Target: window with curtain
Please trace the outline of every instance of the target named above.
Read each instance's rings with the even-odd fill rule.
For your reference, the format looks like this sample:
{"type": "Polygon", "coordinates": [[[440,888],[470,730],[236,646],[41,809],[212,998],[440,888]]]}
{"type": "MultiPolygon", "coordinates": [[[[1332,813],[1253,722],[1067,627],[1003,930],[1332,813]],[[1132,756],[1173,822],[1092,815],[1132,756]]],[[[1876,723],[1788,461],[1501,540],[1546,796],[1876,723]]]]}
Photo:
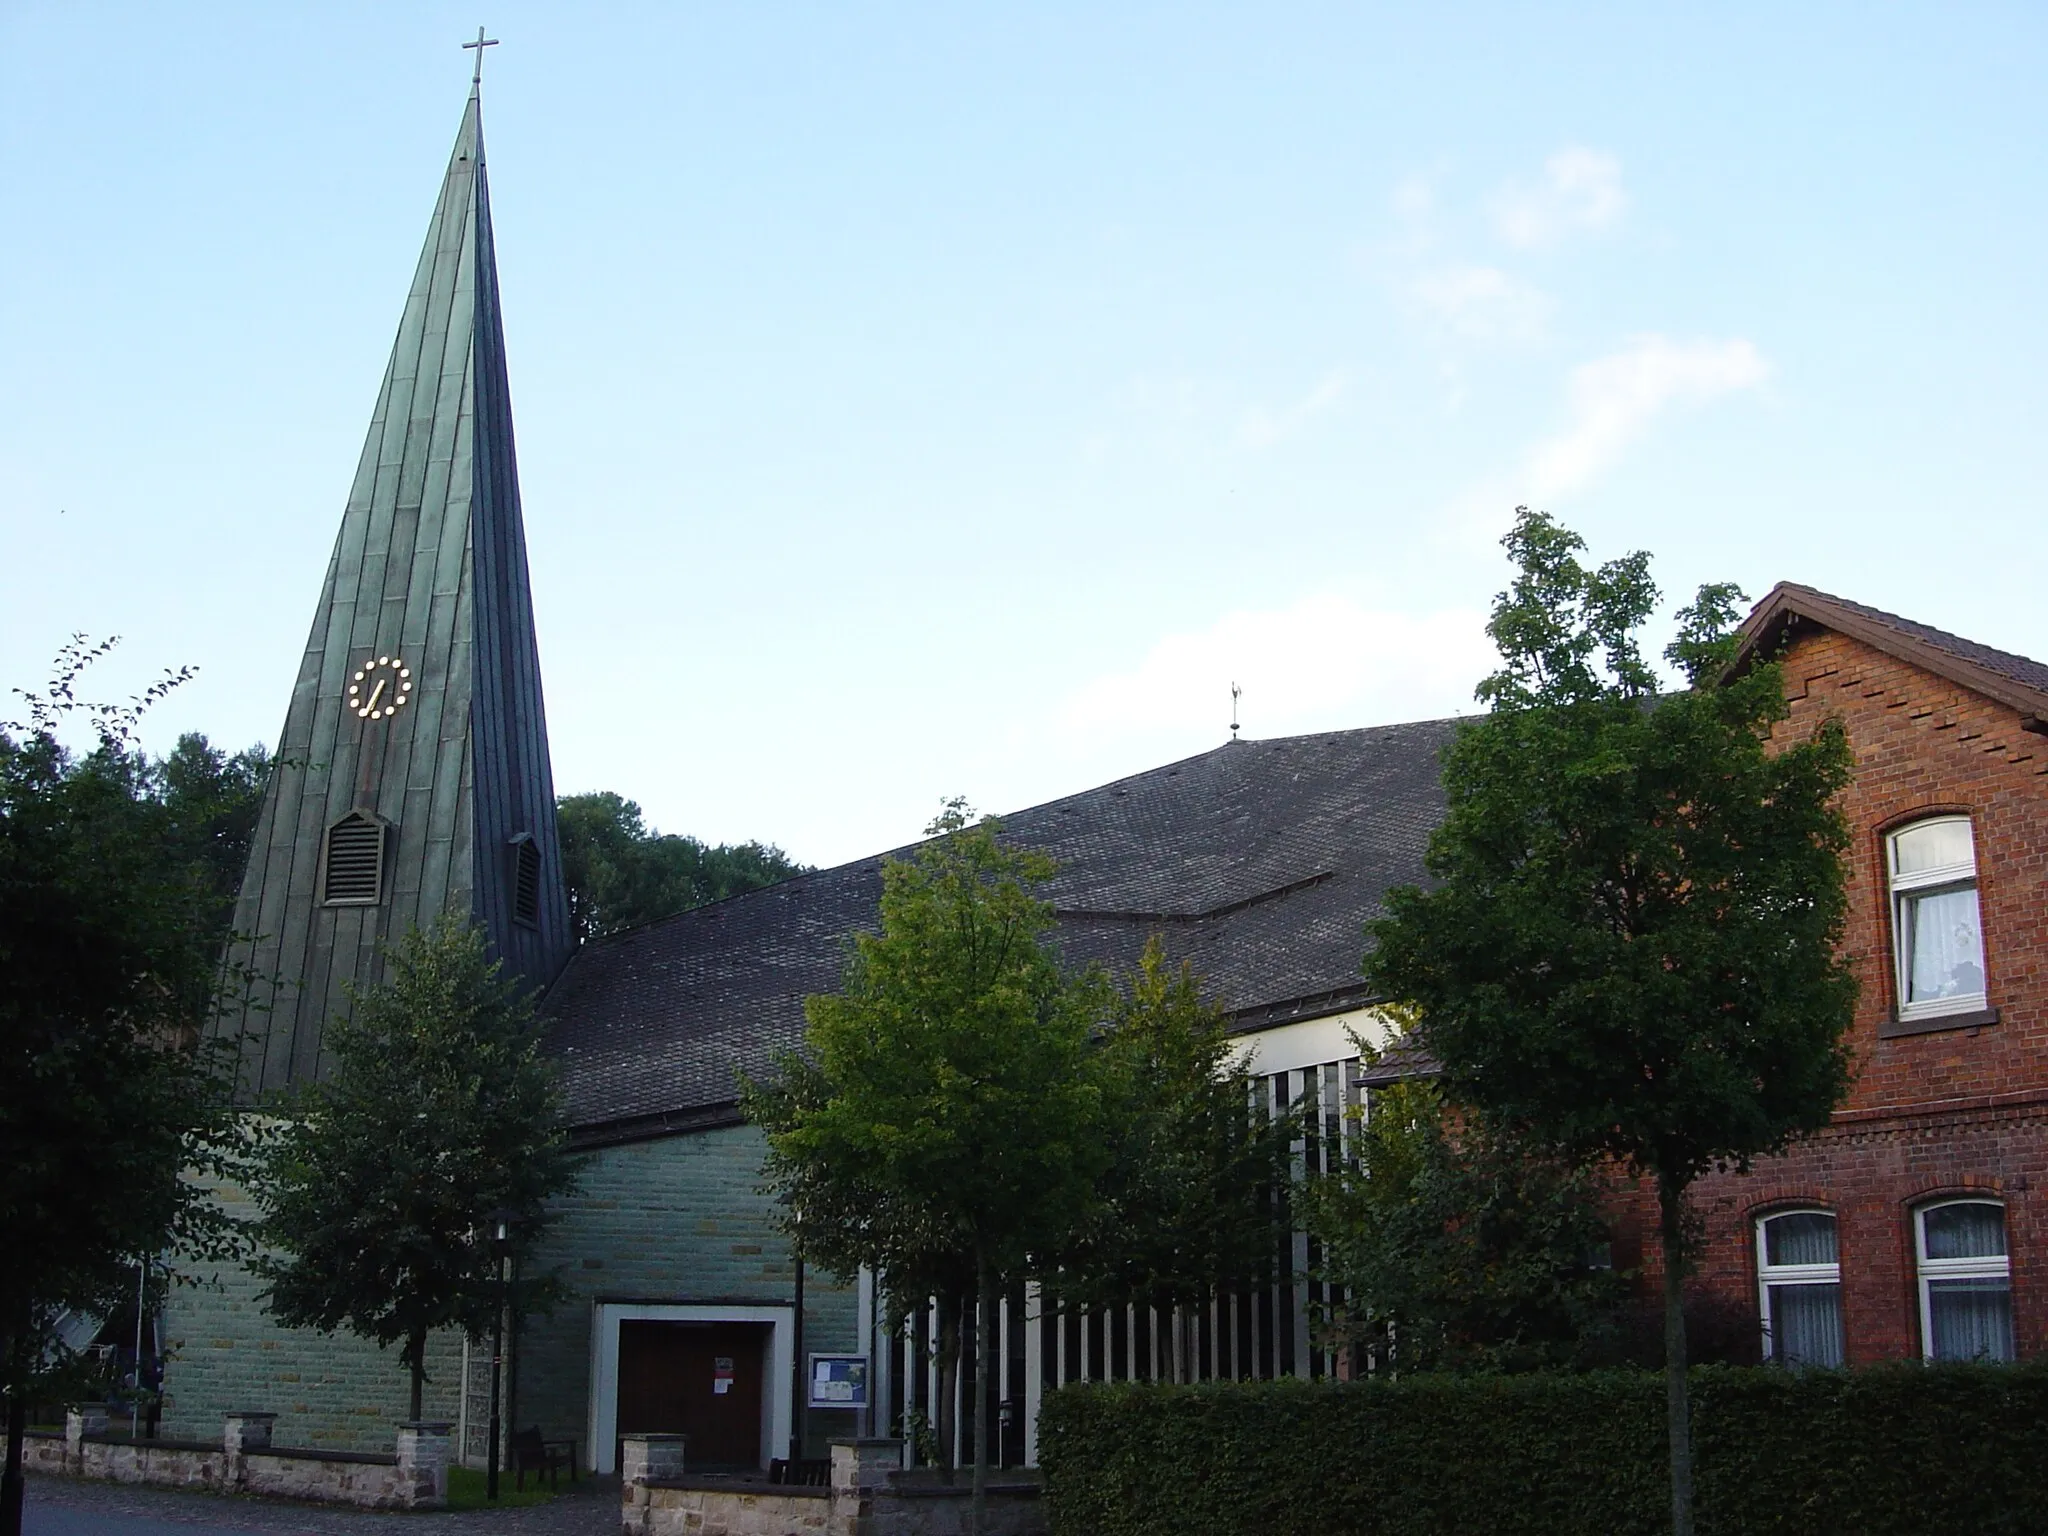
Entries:
{"type": "Polygon", "coordinates": [[[1844,1363],[1839,1254],[1836,1217],[1824,1210],[1798,1210],[1773,1213],[1759,1219],[1756,1227],[1764,1358],[1784,1365],[1834,1367],[1844,1363]]]}
{"type": "Polygon", "coordinates": [[[1916,1216],[1924,1353],[1931,1360],[2011,1360],[2014,1356],[2010,1275],[2002,1205],[1992,1200],[1950,1201],[1924,1208],[1916,1216]]]}
{"type": "Polygon", "coordinates": [[[1971,822],[1965,816],[1945,816],[1919,822],[1893,833],[1888,840],[1899,1016],[1901,1020],[1982,1009],[1987,998],[1971,822]]]}

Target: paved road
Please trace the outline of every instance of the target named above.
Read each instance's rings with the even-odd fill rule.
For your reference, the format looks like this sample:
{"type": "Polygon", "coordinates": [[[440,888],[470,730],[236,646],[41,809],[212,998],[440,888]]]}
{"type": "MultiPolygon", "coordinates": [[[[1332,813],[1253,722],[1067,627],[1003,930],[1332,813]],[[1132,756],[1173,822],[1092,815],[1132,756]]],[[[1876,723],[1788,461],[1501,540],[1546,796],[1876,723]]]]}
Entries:
{"type": "Polygon", "coordinates": [[[26,1480],[24,1536],[326,1536],[580,1536],[617,1536],[620,1519],[616,1479],[585,1480],[550,1503],[519,1509],[450,1513],[376,1513],[242,1497],[132,1487],[34,1475],[26,1480]]]}

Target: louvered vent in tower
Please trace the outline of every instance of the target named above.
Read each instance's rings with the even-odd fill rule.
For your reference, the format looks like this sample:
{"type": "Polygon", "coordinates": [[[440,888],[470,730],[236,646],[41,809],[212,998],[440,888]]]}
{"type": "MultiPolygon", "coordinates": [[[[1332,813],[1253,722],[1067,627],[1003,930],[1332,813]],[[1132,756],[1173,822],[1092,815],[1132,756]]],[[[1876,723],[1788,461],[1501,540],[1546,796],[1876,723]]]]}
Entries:
{"type": "Polygon", "coordinates": [[[541,877],[541,858],[537,844],[529,834],[520,834],[512,840],[514,913],[515,921],[534,928],[539,925],[541,877]]]}
{"type": "Polygon", "coordinates": [[[328,828],[323,855],[322,900],[328,905],[375,904],[381,899],[387,827],[379,818],[357,810],[328,828]]]}

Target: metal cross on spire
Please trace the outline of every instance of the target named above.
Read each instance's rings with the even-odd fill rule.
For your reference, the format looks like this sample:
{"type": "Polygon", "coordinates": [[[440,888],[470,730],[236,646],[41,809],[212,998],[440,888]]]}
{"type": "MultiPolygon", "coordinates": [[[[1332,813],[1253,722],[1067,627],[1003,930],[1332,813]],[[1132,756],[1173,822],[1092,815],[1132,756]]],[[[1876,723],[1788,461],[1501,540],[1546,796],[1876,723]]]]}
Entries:
{"type": "Polygon", "coordinates": [[[480,87],[481,70],[484,56],[483,49],[498,45],[498,40],[486,38],[484,27],[480,26],[476,40],[465,43],[461,45],[464,50],[474,49],[476,53],[476,60],[472,83],[474,88],[480,87]]]}

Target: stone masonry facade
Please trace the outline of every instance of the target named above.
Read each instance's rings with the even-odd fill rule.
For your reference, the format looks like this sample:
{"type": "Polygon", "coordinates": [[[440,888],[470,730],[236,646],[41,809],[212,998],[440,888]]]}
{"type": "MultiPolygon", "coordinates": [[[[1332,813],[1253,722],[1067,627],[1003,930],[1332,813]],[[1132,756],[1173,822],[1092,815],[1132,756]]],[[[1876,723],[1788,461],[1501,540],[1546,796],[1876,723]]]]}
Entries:
{"type": "MultiPolygon", "coordinates": [[[[1843,1346],[1849,1364],[1922,1354],[1914,1212],[1941,1196],[1988,1196],[2004,1203],[2016,1348],[2023,1357],[2048,1349],[2048,739],[2019,711],[1855,638],[1809,625],[1796,629],[1782,659],[1791,712],[1776,739],[1800,740],[1831,716],[1843,722],[1855,755],[1855,777],[1842,802],[1851,830],[1845,946],[1861,987],[1851,1036],[1853,1087],[1826,1131],[1747,1172],[1709,1175],[1693,1188],[1707,1231],[1693,1289],[1722,1316],[1759,1319],[1756,1221],[1776,1209],[1806,1207],[1830,1210],[1838,1220],[1843,1346]],[[1996,1020],[1899,1031],[1887,835],[1923,817],[1967,814],[1974,835],[1987,1002],[1996,1020]]],[[[1619,1251],[1642,1245],[1655,1282],[1654,1198],[1640,1199],[1623,1222],[1619,1251]]]]}
{"type": "MultiPolygon", "coordinates": [[[[732,1127],[596,1149],[583,1165],[581,1190],[565,1199],[536,1263],[561,1275],[573,1293],[551,1316],[529,1319],[520,1345],[517,1413],[520,1427],[540,1426],[548,1437],[572,1437],[587,1458],[593,1307],[598,1302],[789,1305],[795,1278],[786,1241],[773,1225],[770,1201],[759,1191],[763,1141],[750,1127],[732,1127]]],[[[174,1289],[165,1320],[175,1353],[167,1374],[163,1434],[194,1438],[217,1432],[224,1415],[247,1409],[275,1413],[278,1443],[342,1451],[390,1451],[394,1423],[405,1417],[408,1382],[396,1355],[350,1335],[283,1329],[271,1321],[259,1298],[262,1283],[240,1266],[223,1266],[174,1289]]],[[[856,1347],[855,1293],[814,1272],[806,1276],[805,1350],[846,1350],[856,1347]]],[[[431,1418],[456,1420],[461,1386],[462,1339],[453,1333],[432,1339],[423,1411],[431,1418]]],[[[812,1429],[820,1454],[824,1436],[845,1431],[821,1414],[812,1429]]],[[[240,1208],[245,1198],[229,1190],[222,1198],[240,1208]]]]}
{"type": "MultiPolygon", "coordinates": [[[[795,1276],[787,1241],[773,1224],[772,1202],[761,1190],[764,1143],[758,1130],[739,1125],[598,1149],[584,1165],[580,1190],[560,1203],[561,1221],[550,1233],[537,1262],[562,1274],[577,1294],[551,1317],[529,1321],[521,1346],[519,1413],[522,1427],[538,1423],[547,1435],[587,1440],[593,1309],[597,1302],[790,1305],[795,1276]]],[[[814,1271],[806,1273],[805,1351],[841,1351],[856,1348],[855,1294],[814,1271]]],[[[823,1435],[845,1431],[821,1422],[813,1426],[816,1453],[823,1453],[823,1435]]]]}
{"type": "MultiPolygon", "coordinates": [[[[354,1336],[282,1328],[271,1319],[260,1298],[264,1283],[240,1264],[182,1270],[166,1301],[163,1323],[168,1352],[161,1433],[170,1438],[198,1439],[214,1435],[229,1414],[259,1411],[275,1415],[277,1443],[343,1452],[388,1452],[393,1448],[393,1425],[407,1417],[410,1384],[395,1347],[384,1350],[354,1336]]],[[[458,1334],[431,1338],[422,1411],[434,1419],[457,1417],[462,1342],[458,1334]]],[[[248,1197],[236,1189],[222,1189],[215,1196],[237,1216],[254,1215],[248,1197]]]]}

